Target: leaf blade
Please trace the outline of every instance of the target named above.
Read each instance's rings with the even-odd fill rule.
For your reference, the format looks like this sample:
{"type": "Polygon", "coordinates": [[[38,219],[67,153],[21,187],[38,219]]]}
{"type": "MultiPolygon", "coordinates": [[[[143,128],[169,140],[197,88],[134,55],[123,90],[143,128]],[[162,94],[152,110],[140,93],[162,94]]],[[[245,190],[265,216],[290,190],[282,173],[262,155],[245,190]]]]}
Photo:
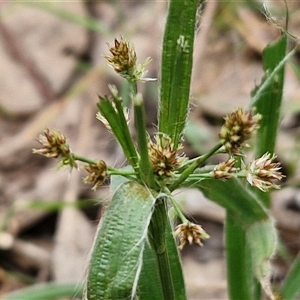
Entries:
{"type": "Polygon", "coordinates": [[[128,299],[134,296],[137,282],[137,278],[140,271],[144,246],[147,236],[147,232],[151,217],[155,199],[151,194],[148,189],[134,182],[124,182],[117,190],[106,212],[101,221],[95,242],[91,260],[86,289],[86,296],[88,300],[97,299],[128,299]]]}
{"type": "Polygon", "coordinates": [[[168,17],[164,35],[161,74],[161,81],[159,114],[159,131],[165,133],[171,137],[176,148],[180,141],[185,124],[188,111],[188,107],[190,92],[190,84],[192,68],[193,50],[196,16],[198,0],[186,0],[180,1],[172,0],[169,4],[168,17]]]}

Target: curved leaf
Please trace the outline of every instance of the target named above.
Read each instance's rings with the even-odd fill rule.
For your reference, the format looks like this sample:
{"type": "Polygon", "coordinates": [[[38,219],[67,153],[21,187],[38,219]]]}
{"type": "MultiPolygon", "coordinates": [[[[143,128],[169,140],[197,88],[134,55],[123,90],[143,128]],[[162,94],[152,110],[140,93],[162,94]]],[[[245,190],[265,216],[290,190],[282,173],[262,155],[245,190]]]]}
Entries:
{"type": "Polygon", "coordinates": [[[142,264],[144,247],[147,237],[147,233],[155,202],[155,198],[153,197],[148,189],[134,182],[125,182],[117,189],[109,206],[100,222],[92,254],[88,276],[85,297],[89,300],[99,300],[104,299],[108,300],[123,299],[133,299],[135,296],[138,279],[142,264]]]}

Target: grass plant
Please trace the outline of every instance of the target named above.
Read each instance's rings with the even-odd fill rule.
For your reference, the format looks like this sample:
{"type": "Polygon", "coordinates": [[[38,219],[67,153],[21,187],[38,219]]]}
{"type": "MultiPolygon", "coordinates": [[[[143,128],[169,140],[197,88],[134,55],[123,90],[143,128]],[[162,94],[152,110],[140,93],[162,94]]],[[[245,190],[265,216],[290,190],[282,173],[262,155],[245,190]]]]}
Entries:
{"type": "MultiPolygon", "coordinates": [[[[224,125],[220,128],[219,141],[206,153],[191,160],[183,154],[182,140],[188,116],[190,96],[190,86],[196,19],[201,1],[196,0],[170,1],[163,42],[159,94],[158,129],[152,138],[147,134],[143,96],[138,91],[137,82],[146,82],[146,63],[139,64],[133,47],[126,39],[116,39],[109,47],[110,54],[105,57],[118,75],[127,80],[132,104],[137,140],[133,139],[128,126],[129,119],[128,112],[116,87],[110,86],[111,95],[99,96],[97,117],[114,136],[120,145],[128,162],[128,166],[122,169],[114,169],[101,160],[95,161],[72,152],[64,135],[58,131],[45,130],[39,139],[41,147],[33,152],[58,160],[60,165],[76,169],[82,161],[88,174],[83,180],[97,188],[110,176],[112,199],[100,222],[95,239],[84,290],[84,299],[92,300],[109,299],[187,300],[179,252],[185,245],[194,243],[202,246],[209,237],[204,228],[188,220],[171,194],[179,188],[186,187],[197,188],[210,200],[225,208],[226,212],[225,234],[229,299],[294,299],[300,293],[299,276],[299,257],[296,261],[281,290],[273,290],[270,278],[270,261],[276,249],[277,234],[274,222],[269,212],[270,204],[270,190],[279,188],[279,182],[283,177],[274,151],[281,107],[285,65],[296,50],[287,53],[287,35],[283,30],[281,38],[265,49],[263,56],[265,75],[260,85],[253,90],[248,108],[238,107],[224,118],[224,125]],[[256,136],[255,157],[249,164],[244,161],[248,140],[256,136]],[[226,153],[228,158],[216,166],[204,166],[210,157],[220,153],[226,153]],[[175,229],[167,212],[172,207],[181,223],[175,229]]],[[[5,299],[17,299],[10,295],[5,299]]]]}

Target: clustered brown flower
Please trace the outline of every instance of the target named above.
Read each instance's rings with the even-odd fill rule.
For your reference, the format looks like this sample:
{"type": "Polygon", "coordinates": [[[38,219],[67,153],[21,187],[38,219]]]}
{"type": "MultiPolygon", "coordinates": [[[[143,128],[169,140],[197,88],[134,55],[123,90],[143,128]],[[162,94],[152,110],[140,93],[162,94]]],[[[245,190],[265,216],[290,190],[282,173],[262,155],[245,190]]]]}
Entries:
{"type": "Polygon", "coordinates": [[[85,170],[89,173],[89,175],[83,178],[83,182],[86,183],[90,183],[94,184],[92,188],[92,190],[96,190],[98,187],[102,185],[107,176],[107,167],[106,163],[102,160],[98,160],[96,164],[89,164],[85,166],[85,170]]]}
{"type": "Polygon", "coordinates": [[[224,118],[225,122],[220,131],[219,136],[225,148],[230,154],[235,155],[241,155],[240,150],[245,147],[249,146],[246,141],[252,137],[256,132],[260,128],[258,123],[261,118],[261,114],[255,114],[255,110],[253,109],[246,111],[245,112],[242,108],[238,108],[224,118]]]}
{"type": "Polygon", "coordinates": [[[215,167],[213,172],[214,174],[214,178],[220,179],[224,179],[224,180],[232,178],[234,173],[236,173],[238,170],[239,169],[234,167],[236,162],[237,161],[233,158],[230,158],[230,159],[224,162],[222,162],[215,167]]]}
{"type": "Polygon", "coordinates": [[[104,55],[104,56],[117,73],[124,77],[128,78],[132,78],[136,64],[136,59],[137,59],[135,50],[131,46],[128,41],[124,41],[122,37],[119,42],[116,38],[114,41],[114,45],[112,46],[108,44],[109,50],[111,52],[112,56],[104,55]]]}
{"type": "Polygon", "coordinates": [[[165,176],[170,177],[174,176],[176,169],[182,165],[185,160],[185,156],[178,153],[182,148],[182,144],[174,150],[174,144],[169,136],[165,134],[159,133],[155,135],[154,140],[155,141],[149,140],[148,146],[149,156],[152,163],[154,172],[160,176],[165,176]]]}
{"type": "Polygon", "coordinates": [[[45,129],[43,134],[40,134],[37,140],[43,147],[39,149],[33,149],[33,153],[38,154],[45,156],[49,158],[58,158],[62,165],[69,165],[72,169],[73,167],[78,168],[73,155],[68,144],[67,144],[65,136],[58,131],[51,131],[47,128],[45,129]]]}
{"type": "Polygon", "coordinates": [[[266,153],[261,157],[257,159],[252,162],[246,167],[247,177],[246,177],[249,184],[256,187],[262,191],[267,191],[271,188],[279,189],[281,187],[275,182],[280,180],[285,176],[279,171],[281,168],[281,164],[273,161],[277,158],[275,154],[271,155],[270,153],[266,153]]]}
{"type": "Polygon", "coordinates": [[[184,223],[177,226],[175,230],[174,235],[178,237],[180,245],[179,244],[179,249],[182,249],[187,243],[190,244],[194,243],[203,246],[201,240],[205,240],[210,238],[210,237],[201,226],[188,221],[184,223]]]}

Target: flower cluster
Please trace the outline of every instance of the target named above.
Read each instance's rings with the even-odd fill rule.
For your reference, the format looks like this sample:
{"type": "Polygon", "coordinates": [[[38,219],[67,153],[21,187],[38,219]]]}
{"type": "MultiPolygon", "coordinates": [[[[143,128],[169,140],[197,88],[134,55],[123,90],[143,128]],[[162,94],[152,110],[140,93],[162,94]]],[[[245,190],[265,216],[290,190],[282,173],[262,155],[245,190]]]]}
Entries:
{"type": "Polygon", "coordinates": [[[121,76],[127,79],[135,81],[139,80],[141,81],[145,81],[154,80],[149,78],[147,79],[142,77],[148,72],[145,69],[146,65],[152,60],[148,57],[143,64],[137,64],[136,61],[137,60],[136,53],[133,47],[126,41],[121,38],[119,42],[116,38],[113,46],[108,44],[109,50],[111,52],[111,56],[105,55],[104,56],[107,60],[109,64],[115,71],[117,73],[121,76]]]}
{"type": "Polygon", "coordinates": [[[222,162],[215,167],[213,172],[214,176],[214,178],[226,180],[232,178],[234,173],[236,173],[238,170],[239,169],[234,167],[236,162],[237,161],[233,158],[230,158],[230,159],[224,162],[222,162]]]}
{"type": "Polygon", "coordinates": [[[50,131],[49,129],[45,129],[44,134],[40,134],[37,140],[43,147],[39,149],[33,149],[33,153],[38,154],[45,156],[49,158],[58,158],[61,165],[69,165],[72,169],[73,167],[77,168],[77,164],[76,164],[74,156],[70,149],[69,145],[67,144],[65,136],[58,131],[50,131]]]}
{"type": "Polygon", "coordinates": [[[180,155],[179,152],[182,148],[182,144],[176,149],[174,149],[174,144],[169,136],[165,135],[167,134],[157,133],[154,138],[155,141],[149,140],[148,146],[149,156],[152,163],[154,172],[160,176],[165,176],[170,177],[174,176],[176,168],[179,168],[186,159],[184,155],[180,155]]]}
{"type": "Polygon", "coordinates": [[[94,184],[92,188],[94,191],[100,186],[102,185],[107,176],[107,167],[106,163],[102,160],[98,160],[96,164],[89,164],[85,166],[86,171],[90,174],[89,175],[83,178],[83,182],[86,183],[90,183],[94,184]]]}
{"type": "Polygon", "coordinates": [[[201,240],[205,240],[210,238],[210,237],[201,226],[188,221],[184,223],[177,226],[175,230],[174,235],[178,237],[179,239],[179,244],[180,242],[179,249],[181,250],[187,243],[190,244],[194,243],[203,246],[201,240]]]}
{"type": "Polygon", "coordinates": [[[249,184],[256,187],[262,191],[267,191],[271,188],[279,189],[281,187],[274,182],[279,181],[285,176],[279,171],[281,168],[280,162],[273,162],[276,158],[275,154],[271,155],[270,153],[266,153],[266,154],[250,163],[246,168],[246,178],[249,184]]]}
{"type": "Polygon", "coordinates": [[[255,134],[259,127],[258,123],[262,116],[254,113],[254,108],[248,111],[244,111],[242,108],[238,108],[224,118],[225,122],[220,131],[219,136],[226,150],[230,153],[234,155],[241,155],[240,149],[250,146],[245,142],[249,139],[255,134]]]}
{"type": "Polygon", "coordinates": [[[122,38],[119,42],[116,38],[114,41],[114,45],[112,46],[108,44],[109,50],[111,52],[112,56],[108,56],[106,55],[104,56],[117,73],[126,78],[131,78],[133,75],[136,64],[136,54],[135,50],[131,47],[129,43],[122,38]]]}

